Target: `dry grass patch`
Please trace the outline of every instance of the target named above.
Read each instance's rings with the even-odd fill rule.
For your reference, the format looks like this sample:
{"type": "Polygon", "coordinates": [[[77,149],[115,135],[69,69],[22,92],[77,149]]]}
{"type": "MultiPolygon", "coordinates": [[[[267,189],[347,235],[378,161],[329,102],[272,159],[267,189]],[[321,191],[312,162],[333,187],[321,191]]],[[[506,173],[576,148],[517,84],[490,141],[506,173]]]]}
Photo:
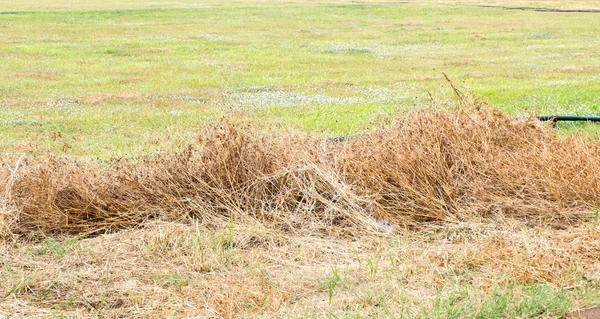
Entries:
{"type": "Polygon", "coordinates": [[[76,102],[82,104],[98,104],[106,101],[113,100],[119,100],[138,101],[144,99],[144,94],[137,92],[124,92],[126,93],[112,94],[101,94],[88,96],[77,99],[76,102]]]}
{"type": "Polygon", "coordinates": [[[0,251],[1,292],[0,313],[10,315],[20,314],[29,317],[67,316],[72,317],[129,317],[282,318],[346,317],[415,318],[451,317],[474,318],[556,318],[572,310],[596,305],[600,295],[598,259],[581,251],[581,246],[573,245],[573,240],[585,241],[587,253],[600,250],[600,233],[597,225],[587,224],[567,230],[540,227],[534,229],[515,220],[506,220],[501,224],[460,223],[455,225],[423,227],[420,232],[402,231],[387,237],[364,235],[351,239],[294,235],[263,227],[259,224],[247,225],[229,224],[217,229],[201,224],[152,222],[133,229],[91,238],[71,237],[56,240],[48,237],[32,242],[7,242],[0,251]],[[507,246],[497,247],[497,242],[506,242],[507,246]]]}
{"type": "Polygon", "coordinates": [[[11,78],[23,78],[39,80],[58,80],[61,78],[58,74],[50,72],[45,72],[41,73],[35,72],[17,72],[19,73],[14,73],[9,75],[8,77],[11,78]]]}
{"type": "Polygon", "coordinates": [[[466,221],[499,216],[513,216],[539,222],[568,225],[598,206],[600,190],[600,143],[579,133],[559,138],[552,129],[532,119],[515,121],[501,113],[487,109],[466,111],[460,109],[452,112],[424,111],[399,117],[392,127],[378,130],[369,135],[341,143],[320,140],[294,132],[258,128],[250,124],[225,121],[206,127],[195,144],[179,154],[166,154],[138,160],[134,163],[117,159],[107,165],[61,159],[24,160],[14,172],[6,175],[4,203],[15,209],[17,223],[11,230],[18,233],[41,232],[97,233],[105,230],[132,227],[150,218],[176,221],[194,217],[216,225],[227,219],[240,222],[256,221],[292,233],[331,233],[352,235],[360,232],[378,230],[377,221],[386,220],[397,227],[414,227],[425,221],[466,221]]]}

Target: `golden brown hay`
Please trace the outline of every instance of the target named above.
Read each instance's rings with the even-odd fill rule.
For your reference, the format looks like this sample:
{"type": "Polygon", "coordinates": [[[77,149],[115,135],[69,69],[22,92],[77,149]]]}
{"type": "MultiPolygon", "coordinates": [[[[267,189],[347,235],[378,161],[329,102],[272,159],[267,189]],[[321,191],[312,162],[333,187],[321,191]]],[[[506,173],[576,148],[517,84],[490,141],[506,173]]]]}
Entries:
{"type": "Polygon", "coordinates": [[[374,230],[370,221],[386,219],[394,225],[415,225],[423,221],[453,221],[502,215],[565,223],[600,204],[600,143],[577,133],[563,138],[534,119],[516,121],[499,112],[485,108],[481,110],[427,111],[400,116],[390,128],[383,128],[367,136],[343,143],[319,140],[297,133],[281,132],[225,121],[207,127],[201,134],[196,144],[180,154],[161,154],[133,163],[114,161],[109,166],[58,159],[23,163],[4,178],[3,212],[0,220],[6,233],[8,221],[12,232],[89,233],[134,226],[147,219],[179,220],[193,216],[210,223],[219,223],[227,220],[259,222],[292,232],[355,232],[359,229],[374,230]]]}

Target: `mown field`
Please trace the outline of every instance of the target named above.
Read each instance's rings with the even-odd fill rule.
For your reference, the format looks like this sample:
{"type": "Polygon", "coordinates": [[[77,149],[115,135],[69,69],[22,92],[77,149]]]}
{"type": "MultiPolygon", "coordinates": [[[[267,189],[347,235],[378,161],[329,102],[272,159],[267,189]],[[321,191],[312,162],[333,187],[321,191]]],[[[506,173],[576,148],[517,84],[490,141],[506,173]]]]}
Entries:
{"type": "Polygon", "coordinates": [[[587,317],[584,310],[600,306],[600,196],[600,130],[596,124],[561,124],[555,129],[531,119],[530,115],[600,115],[600,12],[546,12],[533,9],[600,11],[597,1],[346,1],[179,1],[175,2],[66,0],[47,2],[15,0],[0,3],[0,155],[0,317],[55,318],[549,318],[587,317]],[[348,135],[352,137],[340,143],[327,138],[348,135]],[[456,96],[452,84],[463,93],[456,96]]]}
{"type": "MultiPolygon", "coordinates": [[[[0,105],[2,109],[1,148],[3,152],[60,153],[106,158],[132,156],[187,141],[196,134],[196,128],[208,120],[232,113],[264,122],[296,126],[326,136],[363,131],[393,113],[431,104],[431,98],[442,104],[451,92],[442,75],[443,71],[454,81],[474,91],[495,107],[514,115],[543,114],[595,114],[598,110],[599,22],[595,13],[547,13],[476,6],[479,2],[439,6],[435,1],[401,4],[387,3],[355,3],[273,2],[259,3],[179,2],[172,5],[140,1],[104,3],[87,2],[42,4],[32,1],[13,1],[0,5],[0,57],[0,105]]],[[[514,3],[516,5],[575,7],[575,3],[550,1],[514,3]]],[[[576,3],[585,9],[594,1],[576,3]]]]}

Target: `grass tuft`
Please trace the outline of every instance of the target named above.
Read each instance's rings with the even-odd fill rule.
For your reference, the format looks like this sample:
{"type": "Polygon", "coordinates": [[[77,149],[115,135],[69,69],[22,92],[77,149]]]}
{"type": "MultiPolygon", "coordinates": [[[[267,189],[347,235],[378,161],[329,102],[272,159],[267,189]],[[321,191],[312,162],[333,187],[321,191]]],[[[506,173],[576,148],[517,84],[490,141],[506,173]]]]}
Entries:
{"type": "Polygon", "coordinates": [[[532,119],[517,121],[498,111],[460,107],[452,111],[427,110],[399,116],[391,126],[343,143],[321,140],[296,132],[289,132],[225,120],[205,127],[195,143],[183,152],[149,157],[137,161],[115,160],[106,165],[56,158],[23,162],[6,178],[2,200],[6,207],[14,207],[11,231],[18,232],[40,231],[44,233],[93,233],[135,226],[148,219],[180,220],[193,217],[209,224],[224,225],[229,221],[261,223],[290,232],[354,233],[358,231],[375,232],[377,221],[394,226],[411,227],[427,221],[462,221],[499,216],[511,216],[561,225],[570,223],[600,205],[600,173],[597,164],[600,160],[600,143],[583,135],[557,136],[552,129],[532,119]]]}

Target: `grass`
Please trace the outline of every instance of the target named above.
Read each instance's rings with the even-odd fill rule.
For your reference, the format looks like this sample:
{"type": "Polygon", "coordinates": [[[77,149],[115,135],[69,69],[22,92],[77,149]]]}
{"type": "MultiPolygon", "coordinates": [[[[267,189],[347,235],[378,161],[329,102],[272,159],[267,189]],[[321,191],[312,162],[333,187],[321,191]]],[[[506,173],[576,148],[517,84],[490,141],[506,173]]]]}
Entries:
{"type": "Polygon", "coordinates": [[[7,213],[0,215],[12,233],[39,231],[46,233],[66,232],[91,234],[131,227],[149,219],[183,220],[190,216],[208,220],[221,227],[223,219],[242,223],[256,221],[292,232],[356,233],[360,229],[371,229],[377,232],[393,232],[395,227],[409,227],[432,221],[456,222],[502,215],[535,218],[540,222],[566,224],[586,216],[591,217],[600,203],[600,172],[596,169],[600,156],[600,146],[594,138],[583,135],[557,136],[551,127],[532,120],[514,121],[504,114],[484,107],[446,111],[430,110],[398,117],[390,127],[377,129],[370,135],[339,143],[314,138],[296,131],[285,131],[280,128],[263,128],[247,123],[218,122],[201,131],[201,137],[184,152],[159,154],[136,161],[116,160],[103,165],[60,158],[25,162],[0,176],[6,181],[2,188],[7,213]]]}
{"type": "MultiPolygon", "coordinates": [[[[194,3],[180,2],[173,7],[137,1],[93,3],[89,2],[44,4],[21,1],[0,5],[0,10],[13,14],[0,14],[0,63],[0,104],[3,110],[0,148],[5,153],[61,153],[73,156],[86,155],[99,158],[132,156],[165,149],[189,140],[199,126],[227,113],[263,122],[297,126],[322,136],[345,134],[350,131],[364,131],[394,113],[430,103],[430,93],[437,102],[443,102],[450,90],[443,80],[442,72],[486,99],[491,104],[515,116],[533,113],[594,114],[598,112],[597,57],[599,28],[595,14],[531,12],[479,6],[474,2],[449,7],[442,2],[394,4],[376,3],[333,3],[233,2],[223,6],[216,2],[194,3]]],[[[571,7],[575,4],[564,1],[559,3],[538,2],[539,6],[571,7]]],[[[592,1],[576,5],[591,7],[592,1]]]]}
{"type": "MultiPolygon", "coordinates": [[[[531,120],[511,120],[533,113],[598,115],[598,15],[594,13],[561,13],[506,9],[503,2],[434,0],[413,2],[211,1],[51,1],[14,0],[0,4],[0,150],[4,169],[0,173],[0,317],[82,318],[87,317],[348,318],[575,318],[577,310],[600,306],[600,262],[598,126],[561,124],[558,131],[531,120]],[[336,144],[321,137],[370,132],[336,144]],[[475,94],[455,96],[442,71],[462,89],[475,94]],[[482,106],[475,96],[502,112],[482,106]]],[[[593,0],[514,0],[510,6],[599,9],[593,0]]]]}
{"type": "Polygon", "coordinates": [[[481,318],[559,318],[575,310],[597,305],[600,232],[597,215],[600,189],[597,166],[600,144],[593,138],[583,135],[558,136],[551,128],[533,120],[514,121],[501,112],[485,108],[448,111],[429,110],[397,118],[392,127],[378,129],[370,135],[338,144],[275,128],[263,130],[247,123],[218,122],[204,131],[197,144],[184,153],[163,154],[135,163],[116,161],[106,165],[61,158],[24,162],[4,177],[0,230],[4,245],[0,262],[5,296],[0,309],[29,316],[47,314],[50,309],[61,315],[142,316],[282,317],[481,318]],[[31,271],[27,265],[41,265],[31,271]]]}
{"type": "Polygon", "coordinates": [[[239,317],[290,318],[559,318],[573,309],[596,305],[600,294],[597,279],[597,262],[588,263],[575,247],[563,242],[582,236],[597,244],[598,228],[587,224],[566,230],[534,229],[514,223],[462,224],[426,227],[420,232],[403,232],[387,237],[362,237],[354,239],[304,237],[253,226],[235,225],[223,230],[208,228],[201,224],[154,222],[140,228],[83,240],[64,238],[66,254],[38,253],[46,250],[46,242],[28,244],[34,249],[10,245],[3,248],[0,286],[4,295],[0,307],[5,311],[17,310],[25,316],[62,317],[106,316],[135,317],[195,316],[227,318],[239,317]],[[549,271],[548,266],[556,273],[550,281],[543,280],[535,273],[549,271]],[[499,249],[492,242],[505,241],[521,249],[499,249]],[[550,262],[556,254],[570,258],[564,265],[550,262]],[[378,264],[375,272],[369,265],[369,259],[378,264]],[[519,260],[517,267],[507,264],[512,260],[519,260]]]}

